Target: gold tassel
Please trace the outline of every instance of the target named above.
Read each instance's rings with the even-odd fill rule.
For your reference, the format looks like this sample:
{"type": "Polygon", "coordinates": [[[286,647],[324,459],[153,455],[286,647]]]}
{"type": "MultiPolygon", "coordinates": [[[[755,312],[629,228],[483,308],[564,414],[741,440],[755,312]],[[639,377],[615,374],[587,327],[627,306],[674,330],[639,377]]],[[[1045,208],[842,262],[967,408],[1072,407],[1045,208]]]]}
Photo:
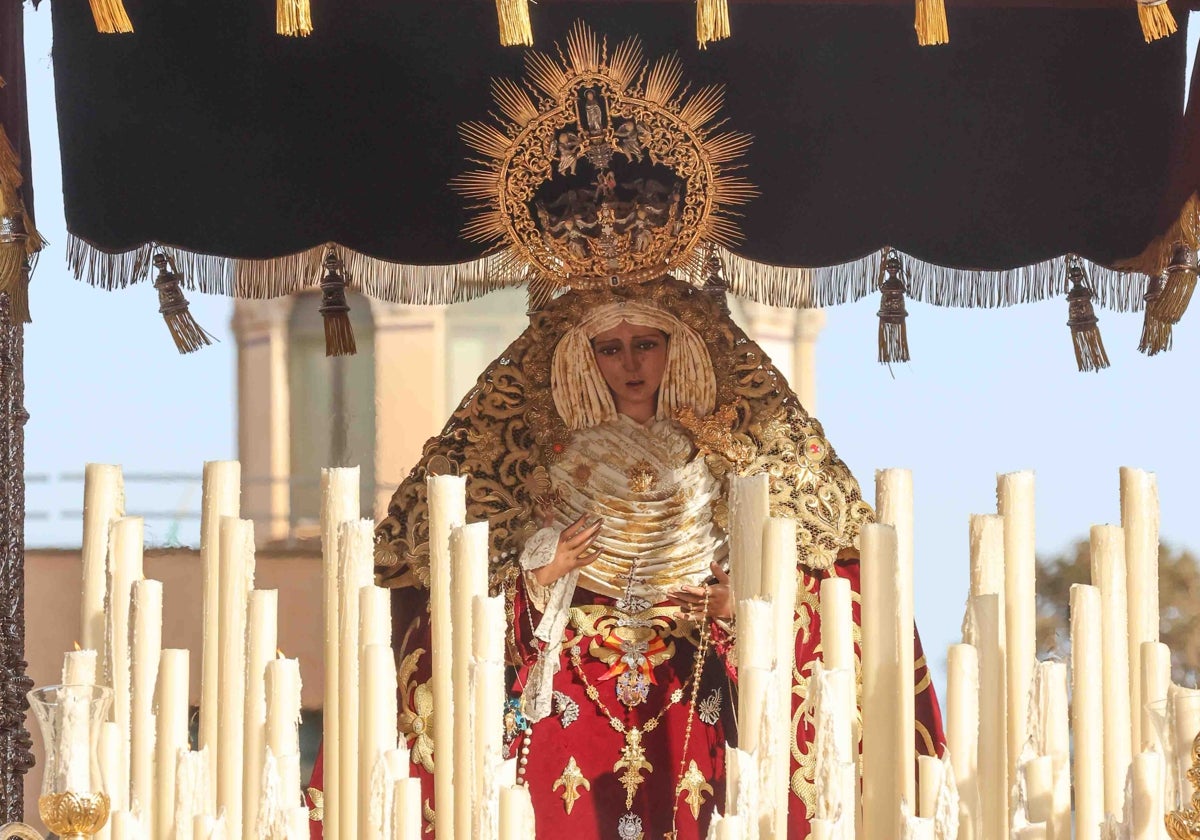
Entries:
{"type": "Polygon", "coordinates": [[[132,33],[134,29],[121,0],[89,0],[97,31],[106,34],[132,33]]]}
{"type": "Polygon", "coordinates": [[[1177,242],[1172,252],[1170,263],[1166,266],[1161,290],[1151,299],[1149,290],[1147,296],[1147,314],[1169,326],[1178,324],[1189,304],[1197,285],[1197,275],[1198,269],[1196,252],[1182,242],[1177,242]]]}
{"type": "Polygon", "coordinates": [[[211,344],[214,339],[198,323],[189,311],[189,304],[181,288],[180,277],[176,271],[173,261],[163,252],[157,252],[153,258],[153,263],[159,272],[153,284],[158,293],[160,311],[178,351],[182,354],[191,353],[211,344]]]}
{"type": "Polygon", "coordinates": [[[903,270],[899,257],[895,251],[889,251],[881,266],[882,281],[880,285],[882,296],[880,309],[877,314],[879,319],[878,340],[879,362],[885,364],[904,362],[910,361],[910,357],[906,330],[905,285],[902,278],[903,270]]]}
{"type": "Polygon", "coordinates": [[[311,17],[311,9],[309,0],[276,0],[277,8],[276,32],[280,35],[295,37],[306,37],[312,33],[313,29],[311,17]]]}
{"type": "Polygon", "coordinates": [[[327,357],[350,355],[355,355],[357,351],[352,325],[349,316],[349,307],[345,293],[346,281],[342,273],[343,263],[333,248],[328,248],[324,260],[325,275],[320,284],[322,292],[322,302],[319,310],[324,322],[327,357]]]}
{"type": "Polygon", "coordinates": [[[1152,0],[1148,2],[1137,0],[1138,16],[1144,38],[1147,43],[1170,36],[1177,31],[1177,24],[1166,0],[1152,0]]]}
{"type": "Polygon", "coordinates": [[[915,18],[915,28],[920,46],[942,45],[949,42],[948,25],[944,0],[915,0],[916,13],[915,18]]]}
{"type": "Polygon", "coordinates": [[[1068,278],[1071,284],[1071,288],[1067,295],[1069,312],[1068,325],[1071,331],[1078,369],[1082,371],[1098,371],[1108,367],[1110,363],[1104,348],[1092,302],[1094,294],[1087,284],[1087,277],[1079,258],[1072,255],[1068,259],[1068,278]]]}
{"type": "Polygon", "coordinates": [[[528,0],[496,0],[497,11],[499,22],[500,42],[502,46],[533,46],[533,36],[529,11],[528,0]]]}
{"type": "Polygon", "coordinates": [[[1144,315],[1143,328],[1138,348],[1141,353],[1151,356],[1171,349],[1173,340],[1171,324],[1165,323],[1157,318],[1152,313],[1157,301],[1162,295],[1165,285],[1165,279],[1163,275],[1151,277],[1144,299],[1146,304],[1144,315]]]}
{"type": "Polygon", "coordinates": [[[708,43],[728,38],[731,34],[730,30],[728,0],[697,0],[697,36],[699,47],[704,50],[708,43]]]}
{"type": "MultiPolygon", "coordinates": [[[[31,323],[28,298],[29,265],[28,259],[32,252],[27,217],[13,188],[0,181],[0,293],[6,293],[9,297],[10,311],[13,323],[31,323]]],[[[40,237],[37,241],[40,248],[40,237]]]]}

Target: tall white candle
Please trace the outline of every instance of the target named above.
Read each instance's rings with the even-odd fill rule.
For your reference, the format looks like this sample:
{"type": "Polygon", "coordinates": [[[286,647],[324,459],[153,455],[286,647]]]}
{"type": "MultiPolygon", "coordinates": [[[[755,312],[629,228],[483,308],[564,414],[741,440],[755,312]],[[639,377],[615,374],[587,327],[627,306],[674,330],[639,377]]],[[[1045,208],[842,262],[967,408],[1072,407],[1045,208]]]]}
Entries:
{"type": "Polygon", "coordinates": [[[917,757],[918,801],[918,816],[924,818],[934,818],[936,814],[937,801],[945,780],[944,778],[945,766],[939,758],[921,755],[917,757]]]}
{"type": "Polygon", "coordinates": [[[851,608],[851,589],[849,579],[830,577],[820,581],[820,625],[822,652],[822,659],[827,670],[854,669],[853,622],[851,608]]]}
{"type": "Polygon", "coordinates": [[[995,594],[1000,596],[1000,603],[1003,604],[1003,595],[1005,591],[1004,521],[1002,516],[991,514],[977,514],[969,516],[970,573],[970,595],[995,594]]]}
{"type": "Polygon", "coordinates": [[[422,795],[420,778],[405,778],[394,781],[393,798],[393,811],[391,823],[392,832],[390,840],[421,840],[422,822],[422,795]]]}
{"type": "Polygon", "coordinates": [[[1047,754],[1030,758],[1022,764],[1020,769],[1025,781],[1027,814],[1028,820],[1033,823],[1048,822],[1052,812],[1052,801],[1054,781],[1054,773],[1053,758],[1047,754]]]}
{"type": "Polygon", "coordinates": [[[307,806],[292,806],[285,809],[283,817],[286,836],[283,840],[308,840],[310,835],[309,812],[307,806]]]}
{"type": "Polygon", "coordinates": [[[1024,826],[1015,831],[1014,836],[1014,840],[1047,840],[1047,826],[1043,823],[1036,823],[1024,826]]]}
{"type": "Polygon", "coordinates": [[[295,804],[300,795],[299,763],[299,725],[301,718],[301,679],[298,659],[277,658],[267,663],[265,673],[265,688],[267,700],[266,727],[266,744],[278,762],[281,792],[284,804],[288,806],[295,804]]]}
{"type": "Polygon", "coordinates": [[[901,836],[903,840],[935,840],[934,825],[933,821],[930,819],[915,817],[907,817],[902,824],[903,828],[901,836]]]}
{"type": "Polygon", "coordinates": [[[181,750],[178,755],[175,773],[175,811],[174,824],[176,840],[193,840],[195,833],[195,820],[197,816],[211,813],[215,800],[211,789],[208,756],[207,750],[202,749],[198,751],[181,750]]]}
{"type": "MultiPolygon", "coordinates": [[[[763,540],[762,586],[764,592],[770,593],[773,616],[775,653],[775,708],[790,720],[793,694],[793,669],[795,662],[795,608],[797,588],[797,543],[796,520],[791,518],[769,517],[764,525],[763,540]]],[[[772,730],[774,737],[771,778],[774,814],[773,819],[776,834],[786,833],[787,817],[791,792],[791,735],[789,727],[775,726],[772,730]]]]}
{"type": "Polygon", "coordinates": [[[391,590],[370,583],[359,589],[359,647],[375,644],[388,645],[392,643],[391,603],[391,590]]]}
{"type": "MultiPolygon", "coordinates": [[[[83,536],[81,549],[83,573],[81,600],[81,644],[84,649],[103,651],[105,639],[105,601],[109,534],[112,522],[124,515],[124,493],[121,466],[89,463],[85,466],[84,489],[83,536]]],[[[107,673],[103,662],[98,673],[107,673]]]]}
{"type": "Polygon", "coordinates": [[[1104,790],[1104,717],[1103,708],[1101,598],[1099,588],[1075,583],[1070,591],[1072,706],[1071,711],[1074,745],[1075,837],[1079,840],[1100,840],[1105,805],[1104,790]]]}
{"type": "Polygon", "coordinates": [[[738,600],[736,611],[739,632],[737,646],[739,684],[737,716],[740,749],[749,753],[758,752],[757,758],[762,761],[768,749],[760,743],[765,711],[772,688],[772,669],[774,658],[773,635],[774,631],[772,602],[759,598],[738,600]]]}
{"type": "Polygon", "coordinates": [[[373,819],[371,800],[384,798],[387,782],[383,768],[384,756],[397,745],[397,673],[393,650],[389,644],[369,644],[363,647],[360,668],[361,681],[358,755],[359,763],[359,813],[360,821],[358,837],[367,840],[384,840],[382,820],[373,819]]]}
{"type": "MultiPolygon", "coordinates": [[[[900,741],[913,742],[912,725],[906,729],[902,703],[897,700],[902,693],[912,693],[912,670],[906,676],[901,673],[901,614],[896,605],[902,596],[896,530],[890,525],[866,525],[861,534],[862,658],[862,718],[863,827],[867,837],[897,837],[903,828],[900,818],[906,776],[911,772],[901,765],[905,754],[900,741]]],[[[912,625],[907,623],[905,632],[911,639],[912,625]]]]}
{"type": "MultiPolygon", "coordinates": [[[[176,772],[179,754],[188,749],[189,676],[190,655],[187,649],[162,649],[160,660],[156,715],[157,733],[155,748],[156,768],[162,768],[155,773],[154,805],[153,810],[158,840],[175,840],[176,772]]],[[[149,819],[149,814],[143,813],[143,819],[149,819]]]]}
{"type": "Polygon", "coordinates": [[[239,517],[241,484],[240,463],[236,461],[211,461],[204,464],[202,478],[202,502],[200,544],[200,556],[203,576],[202,607],[203,620],[199,746],[209,749],[210,785],[215,792],[218,761],[218,731],[220,702],[219,679],[221,640],[221,621],[219,612],[220,586],[220,534],[222,517],[239,517]]]}
{"type": "Polygon", "coordinates": [[[1140,681],[1142,644],[1159,640],[1159,511],[1156,476],[1152,473],[1129,467],[1120,467],[1121,524],[1124,531],[1127,579],[1128,645],[1128,672],[1130,676],[1131,741],[1134,751],[1140,751],[1151,734],[1144,731],[1143,704],[1140,681]]]}
{"type": "Polygon", "coordinates": [[[1140,654],[1140,695],[1143,704],[1141,710],[1141,730],[1143,738],[1140,749],[1157,749],[1160,754],[1166,755],[1166,745],[1161,743],[1157,729],[1153,722],[1153,714],[1147,707],[1151,704],[1162,702],[1167,699],[1171,678],[1171,652],[1168,646],[1160,642],[1144,642],[1140,654]]]}
{"type": "Polygon", "coordinates": [[[1014,780],[1017,761],[1027,737],[1026,718],[1029,689],[1036,658],[1035,626],[1036,622],[1035,587],[1036,563],[1035,514],[1035,479],[1033,471],[1022,471],[997,476],[997,509],[1003,520],[1003,558],[1005,582],[1004,592],[1006,655],[1008,781],[1014,780]]]}
{"type": "Polygon", "coordinates": [[[522,786],[514,785],[502,787],[500,791],[500,840],[527,840],[535,835],[533,831],[534,814],[528,788],[522,786]]]}
{"type": "Polygon", "coordinates": [[[1031,689],[1031,702],[1035,711],[1036,741],[1037,752],[1050,758],[1052,775],[1050,799],[1050,814],[1044,818],[1047,823],[1047,837],[1051,840],[1071,840],[1070,732],[1068,701],[1068,678],[1067,667],[1064,663],[1044,661],[1037,664],[1031,689]]]}
{"type": "Polygon", "coordinates": [[[1130,840],[1160,840],[1163,836],[1164,819],[1163,802],[1162,756],[1155,751],[1144,751],[1133,757],[1131,768],[1132,794],[1131,802],[1132,806],[1130,840]]]}
{"type": "Polygon", "coordinates": [[[149,834],[140,818],[135,814],[126,810],[111,812],[110,820],[112,829],[111,835],[114,840],[148,840],[149,834]]]}
{"type": "Polygon", "coordinates": [[[763,594],[761,583],[762,543],[764,524],[769,515],[769,476],[763,473],[749,476],[735,476],[730,479],[729,513],[730,529],[730,572],[733,597],[738,600],[763,594]]]}
{"type": "MultiPolygon", "coordinates": [[[[278,590],[252,590],[248,598],[246,649],[246,681],[244,721],[243,815],[256,815],[262,792],[263,764],[265,751],[266,701],[265,675],[267,664],[275,658],[278,646],[278,590]]],[[[243,822],[243,840],[255,840],[255,820],[247,818],[243,822]]]]}
{"type": "Polygon", "coordinates": [[[738,815],[726,815],[719,824],[717,834],[717,840],[745,840],[750,829],[748,818],[738,815]]]}
{"type": "Polygon", "coordinates": [[[981,836],[978,768],[979,748],[979,666],[976,648],[968,644],[955,644],[948,648],[947,687],[947,743],[959,795],[959,837],[955,840],[978,840],[981,836]]]}
{"type": "Polygon", "coordinates": [[[83,649],[70,651],[64,654],[64,660],[61,677],[61,685],[94,685],[97,681],[97,673],[98,655],[96,650],[83,649]]]}
{"type": "MultiPolygon", "coordinates": [[[[120,741],[120,734],[117,725],[110,721],[100,723],[100,728],[97,738],[97,768],[99,775],[99,789],[110,795],[116,780],[119,765],[118,756],[120,741]]],[[[96,840],[111,840],[112,819],[95,835],[96,840]]]]}
{"type": "Polygon", "coordinates": [[[1104,731],[1104,805],[1106,813],[1114,815],[1119,821],[1123,819],[1125,782],[1132,757],[1128,634],[1125,553],[1125,535],[1120,527],[1098,525],[1091,528],[1091,583],[1099,588],[1101,600],[1104,731]]]}
{"type": "Polygon", "coordinates": [[[1000,840],[1008,837],[1009,827],[1006,743],[1006,692],[998,690],[1005,682],[1003,616],[1001,595],[996,594],[973,595],[969,600],[969,608],[977,636],[977,650],[979,657],[979,682],[981,690],[979,704],[979,753],[980,837],[984,840],[1000,840]]]}
{"type": "Polygon", "coordinates": [[[833,820],[821,818],[813,818],[810,822],[810,831],[809,840],[834,840],[833,820]]]}
{"type": "Polygon", "coordinates": [[[502,759],[503,706],[506,693],[503,643],[506,631],[504,596],[476,596],[473,603],[474,644],[473,648],[472,681],[475,733],[473,762],[476,797],[474,837],[490,836],[497,830],[495,826],[478,823],[479,818],[485,814],[498,813],[499,787],[487,781],[494,775],[493,766],[502,759]]]}
{"type": "Polygon", "coordinates": [[[147,825],[155,825],[155,786],[154,775],[155,735],[154,698],[162,640],[162,609],[163,587],[161,582],[153,580],[141,580],[133,582],[131,605],[132,641],[131,656],[131,808],[138,811],[147,825]]]}
{"type": "Polygon", "coordinates": [[[231,838],[241,837],[243,825],[244,747],[244,727],[246,676],[246,633],[248,598],[253,586],[255,570],[254,530],[252,521],[226,517],[221,520],[219,556],[220,568],[220,589],[219,614],[221,627],[219,673],[220,699],[217,761],[217,807],[225,813],[225,830],[231,838]]]}
{"type": "Polygon", "coordinates": [[[128,810],[130,789],[131,711],[131,683],[129,638],[132,583],[143,578],[143,520],[138,517],[122,517],[114,521],[110,532],[109,569],[107,592],[106,659],[109,663],[111,684],[113,689],[112,719],[118,726],[121,734],[118,783],[110,795],[115,810],[128,810]]]}
{"type": "Polygon", "coordinates": [[[339,818],[339,836],[344,840],[359,837],[359,758],[357,754],[359,742],[360,644],[360,623],[359,619],[360,589],[373,584],[373,522],[361,519],[342,523],[338,540],[339,554],[339,628],[341,643],[341,658],[338,666],[339,694],[339,734],[341,749],[339,764],[339,788],[341,795],[339,818]]]}
{"type": "MultiPolygon", "coordinates": [[[[450,540],[452,563],[451,577],[453,666],[452,677],[455,709],[475,709],[470,684],[473,630],[473,603],[476,596],[486,596],[488,591],[488,523],[480,522],[452,529],[450,540]]],[[[467,715],[459,715],[456,721],[454,746],[455,836],[459,840],[471,840],[473,804],[478,801],[473,765],[475,731],[472,718],[467,715]]]]}
{"type": "Polygon", "coordinates": [[[340,558],[339,539],[341,523],[356,521],[360,515],[360,471],[358,467],[322,469],[322,563],[325,677],[323,707],[324,840],[339,840],[341,819],[340,773],[342,748],[339,728],[341,711],[339,662],[341,657],[339,581],[340,558]]]}

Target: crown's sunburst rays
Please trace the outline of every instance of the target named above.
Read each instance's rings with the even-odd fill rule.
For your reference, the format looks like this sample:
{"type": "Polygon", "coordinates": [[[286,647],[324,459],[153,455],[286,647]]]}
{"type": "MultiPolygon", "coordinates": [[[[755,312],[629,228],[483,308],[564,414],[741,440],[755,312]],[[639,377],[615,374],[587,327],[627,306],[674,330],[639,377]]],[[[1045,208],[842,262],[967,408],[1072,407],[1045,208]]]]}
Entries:
{"type": "Polygon", "coordinates": [[[730,209],[756,198],[758,190],[743,177],[731,174],[752,141],[748,134],[721,130],[722,86],[705,86],[691,94],[683,83],[683,67],[677,56],[666,56],[647,65],[639,39],[628,37],[611,50],[591,28],[576,22],[556,55],[528,52],[524,85],[504,78],[492,81],[492,93],[498,109],[496,123],[468,122],[459,127],[464,140],[481,158],[478,168],[453,178],[450,186],[474,205],[475,215],[462,231],[464,238],[490,246],[495,276],[522,280],[530,285],[531,303],[549,300],[558,289],[645,282],[670,271],[695,278],[703,275],[706,251],[714,245],[734,247],[743,237],[730,209]],[[597,188],[568,193],[570,176],[591,178],[594,172],[597,188]],[[629,175],[623,167],[647,162],[658,174],[629,175]]]}

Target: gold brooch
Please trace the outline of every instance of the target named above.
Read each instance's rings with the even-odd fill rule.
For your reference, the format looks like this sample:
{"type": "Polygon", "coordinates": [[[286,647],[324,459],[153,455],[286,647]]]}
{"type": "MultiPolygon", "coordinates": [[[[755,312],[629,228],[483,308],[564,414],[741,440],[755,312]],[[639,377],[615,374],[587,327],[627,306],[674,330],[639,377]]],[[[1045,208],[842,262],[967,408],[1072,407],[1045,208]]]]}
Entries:
{"type": "Polygon", "coordinates": [[[552,790],[556,790],[561,786],[563,790],[561,796],[563,800],[566,813],[571,814],[574,804],[580,797],[579,788],[581,787],[585,790],[590,790],[590,783],[583,775],[578,766],[575,757],[571,756],[561,775],[553,784],[552,790]]]}
{"type": "Polygon", "coordinates": [[[657,486],[659,479],[659,473],[651,463],[645,460],[641,460],[628,469],[626,473],[629,483],[630,490],[635,493],[646,493],[652,490],[657,486]]]}

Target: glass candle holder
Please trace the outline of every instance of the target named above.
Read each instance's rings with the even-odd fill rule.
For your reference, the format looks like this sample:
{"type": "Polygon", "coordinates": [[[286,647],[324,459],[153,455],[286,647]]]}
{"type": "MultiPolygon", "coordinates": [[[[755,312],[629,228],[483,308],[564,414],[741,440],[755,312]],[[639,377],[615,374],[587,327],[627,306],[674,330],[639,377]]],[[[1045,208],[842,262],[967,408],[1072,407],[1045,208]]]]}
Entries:
{"type": "Polygon", "coordinates": [[[101,725],[106,718],[112,698],[111,689],[93,685],[60,685],[36,689],[28,694],[30,706],[39,725],[45,752],[42,787],[39,798],[39,813],[46,826],[65,840],[83,840],[95,834],[108,821],[110,801],[99,770],[97,741],[101,725]]]}
{"type": "Polygon", "coordinates": [[[1184,809],[1190,805],[1196,789],[1188,774],[1193,764],[1193,742],[1200,730],[1200,690],[1173,687],[1168,698],[1145,704],[1159,741],[1163,748],[1166,777],[1164,781],[1165,800],[1164,805],[1167,811],[1184,809]]]}

